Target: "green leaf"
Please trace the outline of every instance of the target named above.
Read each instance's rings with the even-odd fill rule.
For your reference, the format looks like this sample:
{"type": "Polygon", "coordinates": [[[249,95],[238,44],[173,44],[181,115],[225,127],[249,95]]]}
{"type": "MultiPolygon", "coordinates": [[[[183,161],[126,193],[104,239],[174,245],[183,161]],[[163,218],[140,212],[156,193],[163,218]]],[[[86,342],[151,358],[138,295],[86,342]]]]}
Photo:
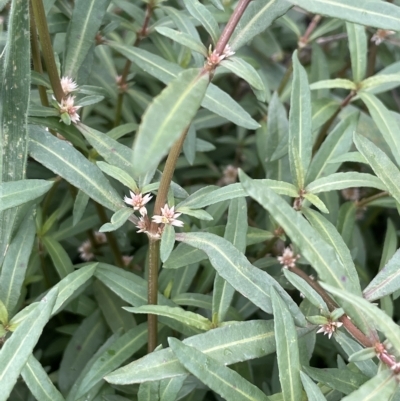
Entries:
{"type": "Polygon", "coordinates": [[[373,76],[367,78],[362,81],[359,85],[360,87],[359,94],[366,92],[373,94],[378,94],[385,91],[392,89],[400,85],[400,78],[399,74],[388,74],[382,73],[383,69],[381,72],[373,76]]]}
{"type": "Polygon", "coordinates": [[[120,168],[101,161],[100,161],[96,163],[99,168],[108,175],[114,178],[123,184],[131,190],[136,193],[139,192],[138,186],[137,185],[135,181],[131,176],[131,175],[126,172],[120,168]]]}
{"type": "Polygon", "coordinates": [[[313,379],[326,385],[345,394],[349,394],[355,390],[368,379],[368,378],[361,373],[354,372],[347,368],[345,369],[337,369],[333,368],[327,369],[319,369],[303,366],[303,371],[309,376],[313,379]]]}
{"type": "Polygon", "coordinates": [[[359,135],[354,135],[354,142],[357,148],[368,162],[375,173],[381,180],[391,195],[395,198],[397,202],[400,202],[400,171],[393,163],[386,154],[369,140],[359,135]]]}
{"type": "Polygon", "coordinates": [[[230,42],[232,49],[236,50],[252,40],[257,35],[264,31],[271,25],[273,21],[285,14],[292,6],[289,1],[283,0],[271,0],[266,3],[259,1],[251,2],[237,25],[230,42]]]}
{"type": "Polygon", "coordinates": [[[376,96],[366,93],[360,93],[359,95],[361,99],[367,106],[372,118],[373,119],[388,145],[398,165],[400,165],[400,141],[398,137],[399,125],[396,120],[391,113],[385,106],[376,96]]]}
{"type": "Polygon", "coordinates": [[[276,222],[281,225],[285,232],[298,247],[301,250],[302,254],[316,270],[322,280],[330,283],[340,288],[346,288],[354,290],[354,286],[347,276],[342,265],[340,264],[334,251],[309,224],[303,217],[277,195],[267,187],[256,181],[249,178],[241,171],[240,176],[241,183],[248,194],[270,212],[276,222]]]}
{"type": "Polygon", "coordinates": [[[303,189],[305,183],[304,178],[309,166],[311,159],[312,140],[311,131],[311,106],[310,91],[306,72],[298,60],[297,51],[295,51],[292,58],[293,62],[293,77],[291,97],[291,107],[289,115],[289,157],[292,176],[295,184],[298,189],[303,189]]]}
{"type": "Polygon", "coordinates": [[[78,123],[77,127],[87,140],[93,147],[110,165],[115,166],[129,173],[133,172],[132,161],[133,154],[131,149],[126,146],[121,144],[107,135],[99,131],[93,129],[81,123],[78,123]]]}
{"type": "Polygon", "coordinates": [[[184,130],[189,126],[191,121],[195,115],[202,101],[209,82],[208,74],[201,75],[199,69],[191,69],[183,72],[162,91],[153,101],[142,117],[142,122],[138,130],[133,147],[133,167],[136,174],[140,175],[157,166],[161,159],[167,154],[169,149],[172,145],[181,135],[184,130]],[[181,109],[182,104],[186,106],[184,114],[181,109]]]}
{"type": "Polygon", "coordinates": [[[137,130],[138,126],[138,124],[134,123],[128,123],[124,124],[114,128],[107,132],[107,136],[108,136],[112,139],[116,140],[116,141],[127,134],[137,130]]]}
{"type": "Polygon", "coordinates": [[[302,211],[314,229],[318,231],[322,238],[335,249],[336,253],[352,283],[356,294],[361,295],[361,291],[358,274],[349,249],[346,245],[343,239],[337,230],[335,226],[319,213],[307,208],[303,208],[302,211]]]}
{"type": "Polygon", "coordinates": [[[208,52],[206,47],[199,41],[186,33],[174,30],[167,27],[156,27],[155,30],[159,33],[175,41],[180,44],[189,48],[194,51],[199,53],[206,57],[208,56],[208,52]]]}
{"type": "Polygon", "coordinates": [[[54,307],[52,311],[52,316],[62,310],[71,299],[71,298],[79,288],[85,284],[93,275],[97,267],[98,263],[91,263],[69,274],[56,285],[58,289],[58,295],[54,307]]]}
{"type": "Polygon", "coordinates": [[[107,328],[99,310],[98,309],[88,317],[85,318],[73,335],[65,348],[62,360],[60,365],[58,382],[60,390],[64,393],[68,392],[76,380],[86,364],[101,345],[105,339],[107,328]]]}
{"type": "MultiPolygon", "coordinates": [[[[8,312],[6,306],[2,301],[0,298],[0,323],[5,326],[6,325],[7,325],[9,321],[9,317],[8,312]]],[[[0,335],[3,337],[3,336],[5,333],[4,331],[4,334],[0,335]]]]}
{"type": "Polygon", "coordinates": [[[335,78],[337,79],[333,79],[323,80],[310,84],[310,90],[315,90],[329,88],[329,89],[334,88],[338,88],[352,90],[357,90],[357,85],[353,82],[347,79],[339,78],[335,78]]]}
{"type": "Polygon", "coordinates": [[[82,218],[87,206],[89,200],[89,196],[85,193],[83,191],[79,190],[77,195],[75,199],[73,211],[73,226],[75,226],[82,218]]]}
{"type": "Polygon", "coordinates": [[[268,397],[258,388],[246,380],[236,372],[226,367],[195,348],[185,344],[177,339],[169,338],[169,344],[175,355],[186,369],[211,389],[226,399],[238,401],[259,401],[268,400],[268,397]]]}
{"type": "MultiPolygon", "coordinates": [[[[96,277],[115,293],[125,301],[134,306],[141,306],[147,304],[147,281],[128,271],[123,271],[119,268],[102,263],[100,263],[97,268],[95,273],[96,277]]],[[[191,328],[183,323],[163,317],[160,317],[159,321],[171,327],[175,330],[183,333],[187,335],[197,334],[200,330],[191,328]]],[[[176,307],[176,304],[162,295],[158,293],[158,303],[163,306],[176,307]]]]}
{"type": "Polygon", "coordinates": [[[271,297],[274,320],[274,327],[275,333],[280,384],[282,388],[283,396],[284,401],[295,401],[300,399],[302,395],[302,387],[300,377],[300,365],[299,348],[296,330],[292,317],[286,304],[275,290],[271,287],[271,297]]]}
{"type": "Polygon", "coordinates": [[[202,4],[197,0],[184,0],[185,6],[189,12],[194,18],[198,20],[208,33],[210,35],[213,42],[215,44],[217,43],[220,35],[220,31],[217,22],[214,17],[208,9],[202,4]]]}
{"type": "Polygon", "coordinates": [[[206,252],[211,263],[221,277],[222,277],[239,292],[264,311],[268,313],[272,312],[271,300],[269,292],[271,287],[275,288],[290,306],[290,310],[299,325],[305,326],[305,318],[292,299],[274,279],[270,275],[251,265],[243,253],[239,252],[230,242],[213,234],[197,232],[198,233],[182,233],[176,234],[176,239],[201,250],[206,252]]]}
{"type": "MultiPolygon", "coordinates": [[[[247,206],[245,198],[238,198],[232,200],[229,208],[227,224],[225,230],[224,238],[231,242],[240,252],[245,253],[246,247],[246,238],[248,225],[247,222],[247,206]]],[[[217,324],[224,321],[235,291],[233,287],[217,274],[214,281],[213,291],[212,314],[213,323],[217,324]]]]}
{"type": "MultiPolygon", "coordinates": [[[[205,354],[210,356],[221,363],[228,365],[238,362],[252,359],[271,354],[276,350],[273,321],[253,320],[254,321],[238,322],[222,327],[188,338],[183,341],[186,344],[196,348],[205,354]]],[[[164,349],[152,353],[117,370],[105,377],[108,382],[115,384],[127,384],[138,383],[150,380],[158,380],[186,375],[189,374],[179,362],[170,349],[164,349]]],[[[313,328],[303,329],[296,328],[299,337],[313,330],[313,328]]]]}
{"type": "Polygon", "coordinates": [[[140,384],[138,394],[138,401],[159,401],[159,382],[146,382],[140,384]]]}
{"type": "Polygon", "coordinates": [[[351,23],[346,23],[346,28],[348,36],[348,41],[350,53],[352,70],[353,76],[353,81],[356,83],[360,83],[365,77],[367,69],[367,55],[368,51],[367,46],[367,37],[365,29],[365,26],[351,23]]]}
{"type": "MultiPolygon", "coordinates": [[[[156,55],[144,50],[130,46],[123,45],[113,42],[108,42],[109,46],[113,48],[135,63],[146,72],[162,81],[166,85],[175,78],[183,70],[179,65],[171,63],[156,55]]],[[[244,109],[225,92],[213,84],[210,84],[201,105],[206,108],[215,113],[238,125],[248,129],[257,129],[259,125],[244,109]]]]}
{"type": "Polygon", "coordinates": [[[72,17],[69,26],[66,38],[66,48],[64,58],[64,76],[77,78],[78,72],[90,49],[95,43],[95,37],[100,27],[108,6],[111,0],[77,0],[74,5],[72,17]]]}
{"type": "Polygon", "coordinates": [[[375,357],[376,357],[376,352],[375,347],[370,347],[362,349],[361,350],[353,354],[348,358],[349,362],[357,362],[371,359],[375,357]]]}
{"type": "Polygon", "coordinates": [[[2,390],[0,394],[0,401],[6,401],[12,390],[21,372],[32,352],[44,328],[50,317],[57,295],[57,289],[52,289],[37,305],[21,324],[16,329],[9,339],[3,345],[0,351],[0,380],[2,384],[2,390]]]}
{"type": "Polygon", "coordinates": [[[0,183],[0,212],[4,210],[12,208],[21,205],[37,198],[44,194],[52,187],[53,183],[52,181],[48,181],[36,179],[31,179],[29,180],[23,180],[6,182],[0,183]]]}
{"type": "Polygon", "coordinates": [[[181,207],[175,211],[180,212],[187,215],[192,216],[198,219],[203,220],[209,221],[213,220],[213,217],[207,212],[205,210],[199,209],[194,210],[186,207],[181,207]]]}
{"type": "MultiPolygon", "coordinates": [[[[29,4],[24,0],[14,0],[7,15],[7,25],[6,42],[2,44],[3,48],[0,65],[0,183],[25,179],[28,140],[27,129],[27,116],[30,94],[30,77],[31,63],[29,17],[29,4]]],[[[10,209],[6,211],[0,211],[0,267],[10,242],[19,209],[10,209]]]]}
{"type": "MultiPolygon", "coordinates": [[[[344,333],[340,331],[336,331],[334,335],[335,340],[337,341],[346,353],[349,356],[359,351],[365,349],[358,342],[354,340],[344,333]]],[[[369,377],[373,377],[377,372],[377,365],[371,360],[355,362],[355,364],[360,370],[364,374],[369,377]]]]}
{"type": "Polygon", "coordinates": [[[134,212],[133,208],[123,207],[112,215],[110,223],[106,223],[101,226],[99,230],[101,232],[108,232],[117,230],[119,228],[131,217],[134,212]]]}
{"type": "Polygon", "coordinates": [[[304,372],[300,371],[300,377],[308,398],[308,401],[326,401],[326,399],[320,389],[304,372]]]}
{"type": "Polygon", "coordinates": [[[21,375],[23,379],[30,391],[34,396],[37,400],[46,401],[64,401],[64,398],[54,385],[50,379],[46,372],[38,360],[31,354],[21,372],[21,375]]]}
{"type": "Polygon", "coordinates": [[[308,200],[311,204],[318,208],[322,213],[329,213],[329,211],[325,204],[324,203],[318,196],[311,193],[307,193],[303,195],[304,199],[308,200]]]}
{"type": "Polygon", "coordinates": [[[65,179],[72,184],[86,193],[93,199],[111,210],[117,210],[124,205],[118,194],[96,166],[88,161],[85,157],[64,141],[59,140],[43,129],[31,125],[29,134],[30,136],[30,155],[51,170],[65,179]]]}
{"type": "Polygon", "coordinates": [[[320,178],[307,185],[306,191],[314,194],[324,192],[335,190],[340,190],[348,188],[357,187],[370,187],[378,189],[385,191],[386,187],[383,183],[380,178],[367,173],[349,172],[344,173],[337,173],[329,175],[325,177],[320,178]]]}
{"type": "Polygon", "coordinates": [[[322,144],[313,158],[308,171],[306,179],[306,183],[309,183],[323,176],[328,176],[336,172],[340,166],[340,163],[333,163],[334,160],[350,150],[352,143],[352,138],[358,117],[358,113],[352,113],[335,127],[329,134],[322,144]]]}
{"type": "Polygon", "coordinates": [[[396,349],[400,351],[400,327],[384,312],[376,306],[373,305],[362,297],[354,295],[349,292],[340,290],[322,282],[321,284],[327,291],[340,298],[357,307],[370,321],[374,325],[376,329],[382,332],[396,349]]]}
{"type": "Polygon", "coordinates": [[[7,251],[0,273],[0,297],[10,317],[13,313],[18,303],[25,278],[26,272],[34,241],[36,232],[35,222],[32,213],[28,213],[25,217],[14,237],[7,251]]]}
{"type": "Polygon", "coordinates": [[[259,100],[265,102],[266,96],[266,90],[263,82],[261,78],[258,73],[252,65],[248,63],[243,59],[238,57],[229,57],[228,59],[221,61],[220,65],[226,68],[235,74],[239,77],[243,79],[256,91],[255,93],[258,99],[259,100]]]}
{"type": "Polygon", "coordinates": [[[329,313],[329,310],[325,302],[319,294],[303,279],[296,274],[287,269],[283,269],[283,273],[290,283],[302,293],[305,297],[307,299],[315,306],[320,310],[325,311],[323,312],[329,313]]]}
{"type": "Polygon", "coordinates": [[[55,241],[52,237],[46,236],[42,238],[43,245],[44,245],[52,260],[55,268],[60,278],[62,279],[64,278],[74,271],[73,265],[68,254],[64,249],[59,242],[55,241]]]}
{"type": "Polygon", "coordinates": [[[381,1],[367,0],[358,1],[354,0],[290,0],[290,2],[314,14],[319,14],[352,22],[357,24],[384,29],[388,29],[399,30],[400,22],[400,11],[399,7],[389,3],[382,3],[381,1]]]}
{"type": "Polygon", "coordinates": [[[390,370],[382,370],[379,374],[363,384],[351,394],[347,396],[342,399],[344,401],[357,401],[361,400],[366,401],[371,401],[379,399],[381,401],[388,401],[392,400],[392,396],[395,392],[398,387],[398,384],[394,375],[390,370]]]}
{"type": "Polygon", "coordinates": [[[68,396],[68,400],[77,400],[84,396],[89,390],[102,381],[103,377],[122,364],[127,360],[147,342],[147,323],[143,323],[133,328],[117,339],[104,349],[96,354],[89,365],[90,367],[83,372],[84,374],[80,376],[68,396]]]}
{"type": "Polygon", "coordinates": [[[370,301],[376,300],[393,293],[400,288],[400,271],[399,267],[400,259],[400,250],[397,250],[393,256],[379,273],[375,277],[369,284],[365,289],[363,293],[365,298],[370,301]]]}
{"type": "Polygon", "coordinates": [[[124,301],[102,283],[98,280],[96,280],[93,286],[93,290],[95,298],[99,306],[108,325],[113,333],[119,333],[122,329],[124,333],[135,327],[136,323],[134,317],[129,313],[123,310],[122,307],[126,305],[126,302],[124,301]]]}
{"type": "Polygon", "coordinates": [[[166,224],[164,228],[161,238],[160,251],[160,259],[164,264],[169,257],[173,249],[175,242],[175,230],[171,224],[166,224]]]}
{"type": "Polygon", "coordinates": [[[160,401],[174,401],[176,400],[185,380],[185,376],[181,376],[183,377],[177,377],[169,379],[162,380],[160,383],[160,391],[159,389],[160,397],[160,401]]]}
{"type": "Polygon", "coordinates": [[[205,331],[212,329],[212,323],[206,318],[200,315],[183,309],[178,307],[173,307],[158,305],[144,305],[146,306],[134,307],[123,307],[126,311],[134,313],[147,314],[151,314],[168,317],[171,319],[180,321],[184,324],[205,331]]]}

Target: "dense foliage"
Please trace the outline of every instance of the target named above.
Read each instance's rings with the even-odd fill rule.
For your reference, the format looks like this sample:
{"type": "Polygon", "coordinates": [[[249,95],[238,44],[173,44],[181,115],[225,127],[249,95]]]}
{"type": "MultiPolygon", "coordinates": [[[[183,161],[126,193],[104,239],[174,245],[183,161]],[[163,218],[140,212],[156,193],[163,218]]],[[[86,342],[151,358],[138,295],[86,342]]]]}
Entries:
{"type": "Polygon", "coordinates": [[[351,0],[0,0],[0,173],[0,401],[107,401],[242,400],[265,401],[400,400],[400,328],[397,324],[400,286],[398,238],[400,199],[400,1],[351,0]]]}

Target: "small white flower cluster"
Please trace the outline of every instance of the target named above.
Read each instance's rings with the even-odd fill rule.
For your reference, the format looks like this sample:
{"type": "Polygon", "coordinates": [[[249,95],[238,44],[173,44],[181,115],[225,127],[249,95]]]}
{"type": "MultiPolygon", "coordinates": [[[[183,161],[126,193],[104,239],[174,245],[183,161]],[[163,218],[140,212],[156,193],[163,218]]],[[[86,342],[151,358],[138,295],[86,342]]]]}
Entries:
{"type": "Polygon", "coordinates": [[[387,37],[395,34],[397,32],[390,30],[378,29],[375,33],[371,38],[371,42],[374,42],[377,46],[381,44],[387,37]]]}
{"type": "Polygon", "coordinates": [[[323,333],[324,335],[328,335],[329,339],[330,339],[337,329],[341,327],[343,324],[342,322],[334,321],[329,321],[325,324],[323,324],[319,325],[320,329],[316,332],[319,333],[323,333]]]}
{"type": "MultiPolygon", "coordinates": [[[[124,202],[132,206],[135,211],[139,211],[142,216],[138,219],[136,218],[135,224],[138,229],[137,233],[144,233],[148,234],[151,222],[150,221],[147,214],[147,210],[145,206],[153,197],[149,194],[136,193],[130,190],[130,198],[126,196],[124,198],[124,202]]],[[[182,213],[176,213],[174,206],[170,208],[167,203],[161,209],[161,214],[152,216],[152,221],[157,224],[164,225],[168,224],[179,227],[181,227],[185,224],[180,220],[177,219],[182,213]]],[[[159,228],[157,235],[158,237],[161,235],[163,226],[159,228]]]]}
{"type": "Polygon", "coordinates": [[[286,247],[283,252],[281,256],[277,257],[277,260],[282,264],[284,268],[288,269],[289,268],[294,268],[295,266],[296,261],[300,258],[300,255],[294,255],[294,253],[291,247],[286,247]]]}
{"type": "MultiPolygon", "coordinates": [[[[62,89],[64,93],[64,97],[61,99],[61,103],[55,103],[55,105],[58,109],[62,118],[60,121],[63,121],[63,116],[67,115],[67,119],[75,123],[79,122],[80,118],[77,112],[82,106],[75,106],[75,96],[71,96],[70,93],[75,91],[79,88],[75,81],[71,78],[66,76],[67,77],[62,77],[60,81],[62,89]]],[[[65,120],[64,118],[64,122],[69,123],[65,120]]]]}
{"type": "Polygon", "coordinates": [[[218,54],[215,50],[211,52],[211,47],[209,50],[209,55],[207,58],[207,64],[211,66],[217,66],[221,61],[230,57],[234,55],[235,53],[232,49],[228,43],[222,53],[223,54],[218,54]]]}
{"type": "MultiPolygon", "coordinates": [[[[80,258],[85,261],[89,261],[94,259],[94,252],[92,244],[90,240],[85,240],[81,245],[78,249],[78,250],[80,254],[80,258]]],[[[95,232],[94,234],[94,238],[97,244],[99,245],[104,244],[107,242],[106,235],[103,233],[99,232],[95,232]]]]}

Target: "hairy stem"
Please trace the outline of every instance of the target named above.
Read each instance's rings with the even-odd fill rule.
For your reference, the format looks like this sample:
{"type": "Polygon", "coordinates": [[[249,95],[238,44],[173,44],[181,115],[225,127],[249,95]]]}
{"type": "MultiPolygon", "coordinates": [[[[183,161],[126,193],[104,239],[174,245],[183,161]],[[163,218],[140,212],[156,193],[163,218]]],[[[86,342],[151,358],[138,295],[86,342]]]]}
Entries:
{"type": "MultiPolygon", "coordinates": [[[[180,154],[189,128],[187,128],[181,135],[177,142],[172,147],[167,158],[157,195],[154,208],[154,214],[159,214],[166,201],[169,189],[175,169],[178,158],[180,154]]],[[[159,240],[157,235],[158,227],[157,223],[152,222],[151,224],[149,237],[148,280],[148,304],[157,305],[158,283],[159,255],[159,240]]],[[[148,352],[152,352],[157,347],[157,316],[149,314],[148,317],[148,352]]]]}
{"type": "Polygon", "coordinates": [[[249,4],[253,0],[240,0],[228,22],[223,31],[216,45],[215,50],[216,54],[220,55],[224,52],[225,48],[233,33],[239,21],[240,20],[249,4]]]}
{"type": "Polygon", "coordinates": [[[39,35],[42,51],[43,56],[46,68],[49,78],[56,100],[60,103],[64,95],[61,85],[60,80],[55,60],[49,32],[44,8],[42,0],[31,0],[32,7],[35,20],[39,35]]]}
{"type": "MultiPolygon", "coordinates": [[[[158,279],[159,257],[159,240],[156,238],[149,237],[148,279],[148,305],[157,305],[158,301],[158,279]]],[[[158,320],[157,315],[148,314],[148,353],[152,353],[157,346],[158,328],[158,320]]]]}
{"type": "MultiPolygon", "coordinates": [[[[340,308],[336,303],[324,289],[320,286],[318,282],[312,279],[303,271],[299,268],[295,266],[295,267],[288,269],[297,275],[307,282],[316,292],[320,295],[327,305],[330,311],[340,308]]],[[[366,347],[370,347],[374,346],[374,341],[369,338],[356,327],[352,321],[344,314],[339,320],[350,334],[361,344],[366,347]]]]}

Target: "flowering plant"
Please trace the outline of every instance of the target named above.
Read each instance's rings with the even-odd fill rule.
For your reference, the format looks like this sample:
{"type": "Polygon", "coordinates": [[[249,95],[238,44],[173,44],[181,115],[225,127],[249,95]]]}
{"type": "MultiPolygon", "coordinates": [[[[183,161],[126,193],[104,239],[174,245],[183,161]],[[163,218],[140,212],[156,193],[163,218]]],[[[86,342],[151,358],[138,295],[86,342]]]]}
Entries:
{"type": "Polygon", "coordinates": [[[400,400],[400,334],[398,309],[400,290],[398,235],[400,219],[399,52],[400,1],[354,0],[11,0],[0,2],[0,284],[0,400],[73,401],[165,401],[186,400],[323,401],[400,400]]]}

